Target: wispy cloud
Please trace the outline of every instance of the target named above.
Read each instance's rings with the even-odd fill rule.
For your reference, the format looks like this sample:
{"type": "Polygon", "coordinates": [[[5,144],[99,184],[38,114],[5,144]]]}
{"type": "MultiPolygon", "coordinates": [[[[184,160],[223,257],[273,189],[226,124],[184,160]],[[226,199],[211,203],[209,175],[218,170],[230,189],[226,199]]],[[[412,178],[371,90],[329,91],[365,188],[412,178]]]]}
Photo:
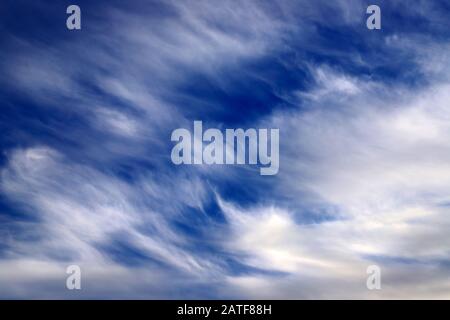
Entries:
{"type": "Polygon", "coordinates": [[[438,2],[419,1],[415,7],[402,8],[400,2],[385,3],[383,22],[395,17],[380,34],[369,33],[364,27],[364,7],[361,1],[282,1],[276,4],[268,1],[192,1],[138,2],[127,4],[113,3],[102,9],[95,23],[87,21],[77,37],[35,39],[24,32],[1,28],[5,48],[0,55],[0,81],[4,112],[0,120],[6,134],[0,139],[3,157],[0,179],[0,192],[7,205],[0,207],[0,296],[11,298],[36,297],[208,298],[215,297],[269,298],[448,298],[448,231],[449,132],[449,105],[448,35],[438,2]],[[252,174],[252,167],[175,167],[170,161],[170,132],[175,128],[191,126],[193,118],[218,127],[249,124],[253,127],[280,127],[280,174],[269,179],[252,174]],[[83,271],[83,291],[73,294],[64,289],[66,265],[79,263],[83,271]],[[365,286],[367,265],[380,264],[383,274],[383,291],[369,292],[365,286]],[[421,29],[411,31],[400,26],[411,19],[419,19],[421,29]]]}

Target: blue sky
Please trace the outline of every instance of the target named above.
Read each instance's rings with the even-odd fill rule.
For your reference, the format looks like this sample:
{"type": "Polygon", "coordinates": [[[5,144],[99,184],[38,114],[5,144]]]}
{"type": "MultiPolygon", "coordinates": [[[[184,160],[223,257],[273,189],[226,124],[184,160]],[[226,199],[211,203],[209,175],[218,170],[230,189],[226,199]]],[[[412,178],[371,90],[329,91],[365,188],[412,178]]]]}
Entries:
{"type": "Polygon", "coordinates": [[[66,27],[68,1],[6,1],[0,3],[0,151],[0,298],[354,298],[450,298],[450,210],[450,104],[450,5],[445,1],[275,1],[78,1],[82,15],[82,30],[69,32],[66,27]],[[170,160],[172,130],[192,127],[194,120],[201,120],[206,128],[280,128],[280,170],[276,176],[260,176],[256,166],[176,166],[170,160]],[[65,288],[66,266],[77,263],[82,269],[82,291],[70,291],[65,288]],[[366,287],[366,267],[375,264],[382,269],[382,291],[369,291],[366,287]],[[382,30],[366,29],[366,7],[372,3],[382,7],[382,30]]]}

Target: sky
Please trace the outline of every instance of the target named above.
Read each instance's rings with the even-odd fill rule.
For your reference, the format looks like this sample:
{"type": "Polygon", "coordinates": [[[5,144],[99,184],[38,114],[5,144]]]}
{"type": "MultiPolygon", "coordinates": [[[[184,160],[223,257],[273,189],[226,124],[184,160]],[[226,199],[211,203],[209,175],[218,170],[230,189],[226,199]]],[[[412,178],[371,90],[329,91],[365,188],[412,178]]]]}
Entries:
{"type": "Polygon", "coordinates": [[[450,299],[450,3],[444,0],[401,1],[397,0],[198,1],[44,1],[1,0],[0,8],[0,299],[450,299]],[[175,165],[171,160],[171,132],[178,128],[192,129],[195,120],[202,121],[205,128],[279,128],[280,138],[280,167],[277,175],[262,176],[255,165],[175,165]],[[66,29],[66,8],[73,3],[81,7],[81,30],[66,29]],[[366,8],[373,3],[381,7],[381,30],[368,30],[366,8]],[[81,270],[81,290],[66,289],[67,266],[76,264],[81,270]],[[381,271],[381,290],[367,290],[367,267],[377,264],[381,271]]]}

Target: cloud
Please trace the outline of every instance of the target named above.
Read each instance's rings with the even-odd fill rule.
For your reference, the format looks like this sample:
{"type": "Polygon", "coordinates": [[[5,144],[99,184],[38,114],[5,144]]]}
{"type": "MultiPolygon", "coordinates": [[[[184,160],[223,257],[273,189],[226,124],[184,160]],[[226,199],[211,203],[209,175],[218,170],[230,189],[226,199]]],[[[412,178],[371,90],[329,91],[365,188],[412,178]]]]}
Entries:
{"type": "Polygon", "coordinates": [[[13,258],[28,257],[40,258],[45,261],[55,259],[62,261],[78,261],[86,263],[98,262],[116,264],[100,249],[119,236],[142,253],[183,272],[208,273],[207,261],[202,261],[179,246],[186,241],[170,227],[170,219],[176,212],[170,210],[178,203],[197,205],[188,199],[195,191],[202,192],[194,181],[185,181],[187,194],[183,195],[183,179],[176,179],[180,196],[175,200],[160,196],[164,194],[164,182],[153,186],[148,181],[145,185],[129,184],[90,168],[77,164],[73,164],[55,151],[44,147],[35,148],[15,151],[11,156],[9,166],[2,170],[2,192],[16,201],[29,214],[38,221],[28,226],[38,239],[35,243],[16,241],[9,243],[9,256],[13,258]],[[155,211],[157,206],[151,206],[152,201],[163,201],[160,207],[164,212],[155,211]]]}
{"type": "MultiPolygon", "coordinates": [[[[398,8],[405,16],[398,17],[397,29],[369,35],[364,27],[361,1],[320,1],[244,2],[174,1],[135,8],[128,4],[109,5],[82,36],[59,39],[56,44],[4,31],[8,44],[0,55],[2,95],[8,99],[1,125],[6,127],[11,144],[5,147],[0,179],[0,191],[14,211],[2,208],[0,259],[0,296],[11,298],[35,297],[94,298],[211,298],[448,298],[448,239],[449,124],[448,41],[443,37],[433,37],[432,29],[442,35],[441,25],[428,25],[424,32],[401,29],[402,21],[418,15],[426,21],[444,22],[434,7],[423,0],[413,8],[398,8]],[[229,127],[235,116],[251,128],[281,128],[281,162],[279,174],[271,180],[259,177],[251,167],[174,167],[170,162],[170,131],[192,125],[192,119],[204,120],[208,126],[229,127]],[[66,266],[79,263],[83,272],[83,291],[75,294],[64,289],[66,266]],[[372,292],[365,289],[366,267],[373,263],[382,266],[382,292],[372,292]]],[[[399,2],[382,9],[388,17],[399,2]]]]}
{"type": "Polygon", "coordinates": [[[242,256],[242,260],[248,265],[281,273],[281,275],[238,276],[228,278],[232,292],[244,291],[253,298],[405,298],[448,298],[448,254],[450,250],[447,230],[450,223],[448,216],[448,192],[450,147],[448,137],[450,133],[448,104],[450,88],[441,76],[429,77],[431,83],[417,91],[386,87],[381,83],[368,84],[361,79],[342,74],[327,67],[319,67],[315,74],[316,86],[306,93],[305,97],[314,97],[299,111],[274,115],[269,125],[282,128],[286,134],[280,147],[284,152],[282,165],[274,193],[290,199],[285,207],[279,205],[242,208],[221,200],[221,207],[230,223],[231,235],[228,245],[242,256]],[[383,276],[383,291],[371,292],[365,288],[366,268],[373,264],[380,265],[383,276]],[[312,222],[302,220],[303,209],[313,214],[312,222]],[[346,79],[354,90],[338,85],[336,79],[346,79]],[[328,218],[322,222],[320,208],[326,208],[328,218]],[[296,203],[298,198],[307,202],[306,209],[296,203]],[[330,99],[326,93],[331,91],[335,100],[330,99]]]}

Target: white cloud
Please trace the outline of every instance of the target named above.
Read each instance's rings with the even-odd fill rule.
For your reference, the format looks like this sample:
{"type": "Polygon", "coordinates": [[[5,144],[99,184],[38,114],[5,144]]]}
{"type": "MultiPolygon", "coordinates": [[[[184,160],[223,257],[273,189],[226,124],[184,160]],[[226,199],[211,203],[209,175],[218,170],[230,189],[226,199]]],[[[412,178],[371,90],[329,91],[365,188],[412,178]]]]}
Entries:
{"type": "Polygon", "coordinates": [[[82,165],[74,164],[54,150],[44,147],[34,148],[14,151],[10,156],[9,165],[1,171],[1,189],[4,194],[13,199],[37,222],[28,226],[32,229],[25,232],[37,234],[37,242],[33,243],[13,239],[10,243],[9,258],[16,259],[25,257],[50,261],[54,255],[62,255],[69,259],[91,264],[103,264],[110,263],[113,267],[116,263],[103,254],[99,247],[110,244],[117,236],[123,237],[145,255],[169,265],[178,270],[193,275],[202,274],[206,276],[215,269],[208,260],[199,258],[179,246],[187,241],[169,226],[169,220],[176,212],[177,203],[197,205],[199,196],[202,191],[195,180],[190,181],[179,179],[174,181],[179,187],[179,197],[172,199],[164,189],[174,190],[169,177],[167,182],[159,176],[159,183],[129,184],[82,165]],[[158,211],[157,206],[146,204],[146,198],[148,203],[159,201],[162,211],[158,211]],[[195,199],[190,202],[189,197],[195,199]],[[144,229],[151,230],[144,233],[144,229]]]}
{"type": "MultiPolygon", "coordinates": [[[[281,274],[256,273],[244,276],[233,275],[216,256],[188,251],[189,240],[170,226],[169,219],[183,214],[181,208],[192,207],[203,213],[207,192],[201,179],[190,176],[142,173],[137,182],[126,182],[47,146],[10,149],[7,165],[1,171],[1,191],[34,221],[28,222],[22,236],[34,238],[34,243],[9,233],[5,254],[0,261],[0,297],[42,297],[42,287],[49,286],[48,297],[66,295],[61,290],[65,261],[86,267],[88,290],[85,296],[160,297],[173,294],[168,286],[197,284],[223,288],[223,292],[234,297],[277,298],[449,298],[448,261],[450,220],[448,216],[450,169],[450,123],[447,45],[438,44],[419,51],[415,39],[386,38],[386,44],[395,50],[411,50],[417,57],[416,61],[431,82],[428,87],[412,90],[400,86],[386,87],[367,77],[357,77],[325,65],[317,67],[304,62],[316,81],[307,92],[296,92],[306,103],[304,110],[278,113],[268,120],[270,127],[280,128],[282,135],[282,164],[273,193],[289,200],[287,205],[257,206],[244,209],[222,200],[220,204],[229,224],[226,228],[210,227],[211,238],[228,253],[247,265],[281,274]],[[98,246],[112,244],[118,233],[142,253],[168,267],[128,268],[101,251],[98,246]],[[304,224],[295,208],[303,201],[309,204],[332,208],[333,220],[304,224]],[[383,291],[370,293],[365,287],[366,266],[381,263],[383,291]]],[[[207,74],[217,87],[225,86],[224,70],[238,73],[245,62],[286,48],[285,37],[295,35],[305,50],[324,53],[327,48],[318,47],[311,41],[316,22],[329,18],[330,13],[338,12],[339,17],[330,21],[331,26],[359,23],[360,4],[341,1],[316,7],[306,0],[296,9],[289,1],[273,7],[242,1],[211,4],[207,1],[184,4],[174,0],[169,6],[178,19],[168,19],[111,11],[105,13],[106,19],[114,19],[115,25],[97,23],[98,29],[86,36],[97,46],[90,47],[86,56],[86,42],[64,43],[54,49],[21,41],[13,44],[19,53],[6,59],[9,65],[1,79],[10,87],[45,105],[76,113],[111,139],[103,143],[94,137],[79,151],[90,155],[96,152],[107,160],[130,156],[148,160],[148,148],[155,152],[166,140],[160,130],[185,124],[185,107],[166,103],[164,97],[178,98],[176,84],[188,81],[184,69],[207,74]],[[114,153],[105,155],[104,145],[111,145],[114,153]],[[115,145],[117,136],[126,140],[124,145],[115,145]],[[80,78],[94,86],[92,91],[84,86],[80,78]]],[[[350,52],[330,52],[362,65],[371,63],[350,52]]],[[[209,172],[202,167],[203,177],[217,173],[229,179],[229,170],[222,168],[209,172]]],[[[20,223],[10,222],[11,227],[19,227],[20,223]]],[[[73,133],[71,141],[80,139],[73,133]]]]}
{"type": "Polygon", "coordinates": [[[282,128],[281,150],[285,153],[275,189],[277,194],[290,199],[290,204],[301,202],[306,193],[317,198],[309,207],[314,215],[314,205],[332,208],[330,220],[313,223],[302,223],[301,214],[294,209],[258,206],[243,209],[221,200],[221,206],[230,222],[231,234],[227,247],[239,254],[245,263],[257,268],[285,273],[285,275],[257,275],[229,277],[229,290],[235,294],[241,290],[253,298],[449,298],[448,261],[450,239],[447,232],[450,222],[448,206],[450,182],[450,110],[448,105],[450,85],[435,76],[433,84],[416,91],[393,90],[380,84],[360,85],[361,79],[348,80],[352,85],[338,86],[335,79],[352,79],[324,67],[316,73],[318,87],[311,92],[333,92],[338,97],[334,102],[325,94],[318,94],[305,109],[287,114],[280,113],[273,116],[271,126],[282,128]],[[366,268],[373,263],[381,266],[383,291],[371,292],[365,288],[366,268]],[[339,99],[340,95],[347,97],[351,94],[351,98],[339,99]]]}

